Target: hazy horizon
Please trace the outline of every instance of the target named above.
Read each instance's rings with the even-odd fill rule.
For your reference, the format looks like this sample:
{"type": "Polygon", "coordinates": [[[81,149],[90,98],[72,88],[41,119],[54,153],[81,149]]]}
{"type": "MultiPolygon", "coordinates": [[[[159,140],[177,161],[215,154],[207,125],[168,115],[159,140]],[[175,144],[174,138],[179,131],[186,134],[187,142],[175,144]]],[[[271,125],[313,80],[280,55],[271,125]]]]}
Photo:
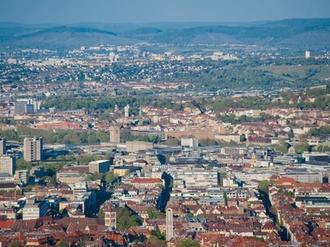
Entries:
{"type": "Polygon", "coordinates": [[[56,1],[34,0],[29,1],[23,0],[0,0],[0,22],[10,22],[26,24],[67,24],[90,23],[107,23],[111,24],[122,23],[142,24],[149,23],[184,23],[188,22],[207,23],[235,23],[256,22],[273,21],[286,19],[317,18],[330,18],[330,0],[279,0],[275,1],[271,0],[234,0],[230,1],[216,0],[206,0],[202,1],[194,0],[169,0],[165,1],[147,0],[96,0],[92,1],[86,0],[60,0],[56,1]]]}

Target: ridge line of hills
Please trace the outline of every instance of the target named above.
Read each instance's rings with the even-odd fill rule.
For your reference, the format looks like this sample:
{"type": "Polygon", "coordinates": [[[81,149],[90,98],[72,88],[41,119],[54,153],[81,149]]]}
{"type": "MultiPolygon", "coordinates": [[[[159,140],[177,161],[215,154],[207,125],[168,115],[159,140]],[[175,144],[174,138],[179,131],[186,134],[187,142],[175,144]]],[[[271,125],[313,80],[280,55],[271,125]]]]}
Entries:
{"type": "Polygon", "coordinates": [[[41,25],[34,25],[4,22],[0,22],[0,46],[12,47],[29,48],[37,47],[44,48],[73,48],[83,46],[104,45],[108,44],[119,45],[133,44],[139,42],[183,44],[237,44],[256,45],[264,47],[286,47],[296,49],[329,49],[330,45],[330,18],[319,18],[317,19],[289,19],[277,21],[262,22],[256,23],[236,24],[188,23],[169,23],[125,24],[85,23],[62,25],[47,24],[41,25]]]}

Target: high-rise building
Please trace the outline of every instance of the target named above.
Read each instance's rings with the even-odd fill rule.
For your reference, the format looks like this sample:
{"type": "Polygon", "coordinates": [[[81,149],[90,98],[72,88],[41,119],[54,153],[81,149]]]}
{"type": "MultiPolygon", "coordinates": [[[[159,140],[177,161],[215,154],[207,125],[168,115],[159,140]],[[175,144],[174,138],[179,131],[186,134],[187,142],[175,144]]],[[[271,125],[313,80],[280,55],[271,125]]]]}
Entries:
{"type": "Polygon", "coordinates": [[[2,138],[0,138],[0,156],[3,155],[7,154],[6,153],[6,139],[2,138]]]}
{"type": "Polygon", "coordinates": [[[36,137],[32,138],[25,138],[24,141],[24,160],[27,161],[35,161],[42,160],[43,142],[42,138],[40,137],[36,137]]]}
{"type": "Polygon", "coordinates": [[[174,236],[173,231],[173,210],[171,208],[167,208],[169,209],[166,209],[166,241],[170,241],[173,237],[174,236]]]}
{"type": "Polygon", "coordinates": [[[0,173],[5,174],[10,174],[8,175],[13,176],[15,173],[16,165],[16,161],[15,157],[7,156],[0,156],[0,173]]]}
{"type": "Polygon", "coordinates": [[[120,127],[118,126],[110,126],[110,142],[113,143],[120,143],[120,127]]]}
{"type": "Polygon", "coordinates": [[[305,53],[305,57],[306,59],[310,58],[310,51],[306,51],[305,53]]]}

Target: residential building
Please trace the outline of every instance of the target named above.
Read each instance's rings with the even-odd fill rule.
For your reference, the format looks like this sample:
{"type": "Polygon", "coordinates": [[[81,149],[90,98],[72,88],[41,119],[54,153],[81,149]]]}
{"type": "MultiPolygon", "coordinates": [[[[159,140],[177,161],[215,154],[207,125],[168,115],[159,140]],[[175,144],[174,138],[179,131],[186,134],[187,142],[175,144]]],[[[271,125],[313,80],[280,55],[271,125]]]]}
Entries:
{"type": "Polygon", "coordinates": [[[0,138],[0,156],[3,155],[7,154],[6,153],[6,139],[4,138],[0,138]]]}
{"type": "Polygon", "coordinates": [[[42,160],[43,144],[43,139],[40,137],[36,137],[32,138],[25,138],[24,141],[24,160],[27,161],[35,161],[42,160]]]}
{"type": "Polygon", "coordinates": [[[16,165],[16,161],[15,157],[7,156],[0,156],[0,173],[10,174],[8,175],[13,176],[15,173],[16,165]]]}
{"type": "Polygon", "coordinates": [[[110,228],[115,229],[116,229],[116,211],[115,206],[111,203],[107,203],[106,201],[101,207],[101,208],[104,212],[105,227],[106,226],[110,228]]]}
{"type": "Polygon", "coordinates": [[[12,208],[0,208],[0,217],[4,217],[8,220],[12,219],[15,220],[16,218],[16,214],[14,209],[12,208]]]}
{"type": "Polygon", "coordinates": [[[27,170],[16,170],[15,173],[14,178],[17,180],[21,181],[23,184],[27,184],[27,183],[29,180],[29,170],[25,169],[27,170]]]}

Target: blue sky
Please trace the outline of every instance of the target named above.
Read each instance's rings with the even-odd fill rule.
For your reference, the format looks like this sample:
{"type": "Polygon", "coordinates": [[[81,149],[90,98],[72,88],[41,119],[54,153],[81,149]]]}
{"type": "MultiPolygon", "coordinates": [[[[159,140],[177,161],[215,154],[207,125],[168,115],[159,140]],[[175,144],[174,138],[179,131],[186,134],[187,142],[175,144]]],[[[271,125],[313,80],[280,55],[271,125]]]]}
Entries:
{"type": "Polygon", "coordinates": [[[52,23],[57,24],[87,22],[122,23],[174,22],[245,22],[254,21],[277,20],[293,18],[330,18],[330,0],[53,0],[0,0],[0,22],[3,21],[34,24],[52,23]]]}

